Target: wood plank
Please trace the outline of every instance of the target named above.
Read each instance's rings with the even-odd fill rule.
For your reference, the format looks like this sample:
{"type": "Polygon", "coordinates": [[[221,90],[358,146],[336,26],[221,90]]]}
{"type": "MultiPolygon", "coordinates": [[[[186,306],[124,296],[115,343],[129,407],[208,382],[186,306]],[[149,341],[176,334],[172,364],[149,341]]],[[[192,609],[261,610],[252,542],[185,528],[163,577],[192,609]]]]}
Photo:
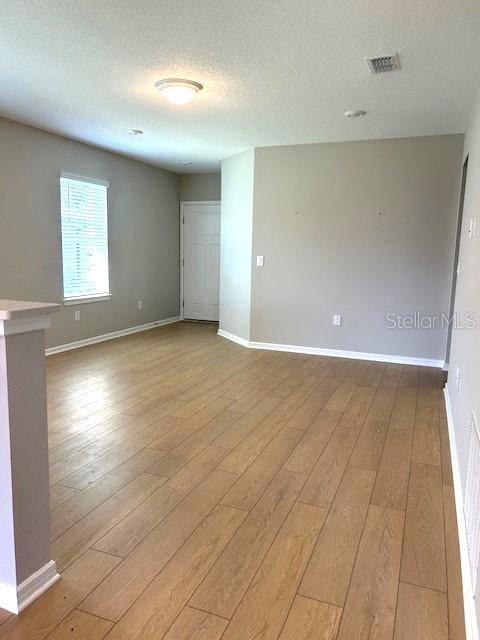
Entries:
{"type": "Polygon", "coordinates": [[[340,423],[340,427],[350,427],[358,430],[362,427],[376,393],[376,389],[369,386],[359,386],[355,391],[342,416],[340,423]]]}
{"type": "Polygon", "coordinates": [[[79,604],[81,600],[115,568],[120,561],[119,558],[95,551],[89,550],[62,574],[62,578],[37,600],[30,605],[21,616],[12,616],[0,626],[0,638],[11,640],[43,640],[79,604]]]}
{"type": "Polygon", "coordinates": [[[182,443],[160,459],[160,460],[148,470],[162,476],[171,477],[177,473],[191,460],[200,453],[218,437],[230,428],[241,417],[240,413],[229,410],[226,410],[197,432],[193,434],[182,443]]]}
{"type": "Polygon", "coordinates": [[[286,428],[274,437],[270,444],[258,457],[254,462],[239,479],[227,494],[222,501],[224,505],[248,510],[252,509],[278,471],[303,435],[297,430],[286,428]]]}
{"type": "Polygon", "coordinates": [[[419,385],[420,376],[419,378],[419,371],[420,367],[411,365],[403,365],[402,368],[399,384],[399,388],[417,388],[419,385]]]}
{"type": "Polygon", "coordinates": [[[48,640],[64,640],[67,638],[73,640],[102,640],[112,627],[113,623],[78,610],[73,610],[52,633],[47,636],[48,640]]]}
{"type": "Polygon", "coordinates": [[[386,364],[381,362],[370,362],[367,370],[365,374],[360,381],[360,385],[365,386],[371,386],[377,388],[379,385],[383,376],[384,371],[386,367],[386,364]]]}
{"type": "Polygon", "coordinates": [[[351,459],[350,465],[366,469],[377,470],[383,448],[392,409],[396,395],[396,389],[387,386],[378,388],[367,415],[362,428],[351,459]]]}
{"type": "Polygon", "coordinates": [[[9,612],[3,609],[0,609],[0,625],[2,624],[13,615],[9,612]]]}
{"type": "Polygon", "coordinates": [[[126,557],[181,501],[186,495],[182,492],[162,486],[125,517],[104,536],[93,545],[94,549],[119,556],[126,557]]]}
{"type": "Polygon", "coordinates": [[[59,484],[55,484],[57,485],[50,486],[50,495],[49,493],[50,501],[50,511],[52,511],[68,500],[76,494],[78,490],[68,487],[63,486],[59,484]]]}
{"type": "Polygon", "coordinates": [[[80,492],[76,491],[75,495],[53,511],[50,516],[51,539],[56,539],[82,518],[133,480],[161,457],[162,453],[145,449],[128,460],[118,468],[103,477],[88,488],[80,492]]]}
{"type": "Polygon", "coordinates": [[[279,636],[312,550],[327,514],[327,510],[296,503],[293,508],[255,576],[224,634],[223,640],[250,640],[254,638],[265,640],[274,640],[279,636]]]}
{"type": "Polygon", "coordinates": [[[377,470],[384,445],[390,416],[389,412],[377,409],[372,409],[369,413],[363,426],[361,431],[350,461],[350,465],[359,468],[373,470],[377,470]]]}
{"type": "Polygon", "coordinates": [[[309,474],[323,451],[334,431],[342,415],[340,412],[328,411],[325,410],[320,412],[291,454],[284,465],[284,469],[294,472],[305,474],[309,474]]]}
{"type": "Polygon", "coordinates": [[[436,466],[412,463],[412,467],[409,488],[401,578],[403,581],[420,586],[446,592],[446,564],[443,507],[443,495],[440,468],[436,466]]]}
{"type": "Polygon", "coordinates": [[[357,382],[347,377],[344,381],[340,383],[331,397],[325,406],[325,409],[329,411],[337,411],[344,412],[353,396],[358,386],[357,382]]]}
{"type": "Polygon", "coordinates": [[[415,419],[417,396],[417,388],[399,388],[397,394],[393,408],[390,426],[394,428],[413,430],[415,419]]]}
{"type": "Polygon", "coordinates": [[[437,465],[441,465],[438,395],[434,389],[428,389],[424,390],[420,389],[417,400],[417,405],[415,417],[414,436],[412,456],[412,460],[419,463],[437,465]]]}
{"type": "MultiPolygon", "coordinates": [[[[72,452],[83,449],[89,446],[103,452],[110,448],[123,442],[134,434],[158,421],[157,413],[161,412],[157,410],[148,414],[144,414],[136,418],[120,413],[93,426],[87,426],[83,429],[77,422],[74,427],[67,428],[75,431],[70,436],[66,429],[62,443],[54,447],[52,440],[58,440],[62,433],[50,434],[49,441],[50,448],[49,457],[53,460],[62,460],[72,452]]],[[[161,411],[162,418],[168,411],[168,407],[164,404],[161,411]]]]}
{"type": "Polygon", "coordinates": [[[269,414],[224,460],[218,468],[224,471],[241,474],[251,465],[273,438],[286,424],[291,416],[296,410],[312,392],[312,387],[313,383],[309,380],[308,382],[298,387],[269,414]]]}
{"type": "Polygon", "coordinates": [[[232,539],[210,573],[189,602],[192,606],[229,619],[240,602],[265,555],[285,519],[300,491],[304,481],[304,477],[281,470],[237,533],[232,539]]]}
{"type": "Polygon", "coordinates": [[[107,531],[120,521],[164,483],[166,479],[148,474],[142,474],[136,478],[128,485],[88,514],[55,540],[52,544],[52,554],[61,572],[87,549],[100,539],[107,531]]]}
{"type": "Polygon", "coordinates": [[[370,506],[355,565],[337,640],[369,640],[373,638],[377,640],[391,640],[393,636],[402,544],[404,517],[401,512],[374,506],[370,506]]]}
{"type": "Polygon", "coordinates": [[[156,441],[152,443],[151,447],[160,450],[170,452],[186,440],[192,435],[228,409],[233,401],[225,397],[221,397],[216,399],[203,409],[182,422],[176,429],[170,431],[159,437],[156,441]]]}
{"type": "Polygon", "coordinates": [[[318,460],[307,481],[301,493],[299,500],[302,502],[324,508],[329,508],[333,500],[347,465],[356,442],[357,436],[356,430],[346,427],[342,428],[337,427],[324,451],[318,460]]]}
{"type": "Polygon", "coordinates": [[[142,638],[142,640],[155,640],[163,638],[195,589],[205,576],[231,537],[244,520],[246,512],[221,506],[217,506],[155,579],[147,587],[123,617],[114,627],[107,637],[110,640],[128,638],[142,638]]]}
{"type": "Polygon", "coordinates": [[[88,612],[113,621],[118,621],[131,606],[146,587],[167,563],[220,500],[235,481],[235,476],[215,470],[129,554],[104,582],[92,592],[81,605],[81,609],[88,612]]]}
{"type": "Polygon", "coordinates": [[[368,509],[370,497],[375,479],[375,472],[350,468],[346,472],[309,562],[299,589],[300,594],[341,607],[344,606],[359,543],[368,509]]]}
{"type": "Polygon", "coordinates": [[[84,467],[78,471],[67,477],[62,481],[66,486],[70,486],[81,490],[87,488],[103,476],[120,465],[140,451],[143,447],[122,445],[115,448],[115,450],[107,452],[101,456],[94,456],[94,461],[84,467]]]}
{"type": "Polygon", "coordinates": [[[96,460],[96,454],[83,451],[76,451],[64,459],[54,464],[51,464],[49,468],[49,484],[53,485],[61,481],[69,476],[74,472],[84,467],[96,460]]]}
{"type": "Polygon", "coordinates": [[[164,638],[164,640],[220,640],[228,622],[227,620],[207,613],[202,611],[199,611],[187,606],[181,612],[164,638]]]}
{"type": "Polygon", "coordinates": [[[96,456],[95,460],[63,479],[61,484],[79,489],[84,489],[90,486],[100,478],[116,468],[153,442],[163,427],[155,425],[141,432],[135,440],[129,439],[123,443],[108,450],[104,453],[96,456]]]}
{"type": "Polygon", "coordinates": [[[458,535],[458,529],[453,488],[449,486],[443,486],[445,524],[446,551],[447,573],[448,601],[449,640],[465,640],[465,625],[461,571],[461,565],[458,535]]]}
{"type": "Polygon", "coordinates": [[[391,389],[397,389],[399,385],[403,369],[402,365],[389,363],[385,366],[384,374],[380,383],[381,388],[387,387],[391,389]]]}
{"type": "Polygon", "coordinates": [[[286,622],[281,634],[278,640],[335,640],[339,627],[342,610],[337,607],[300,596],[296,596],[286,622]]]}
{"type": "Polygon", "coordinates": [[[188,492],[190,491],[201,482],[218,466],[228,453],[228,450],[213,446],[207,446],[183,468],[166,482],[165,486],[179,491],[188,492]]]}
{"type": "Polygon", "coordinates": [[[241,443],[243,439],[249,435],[281,402],[279,398],[268,396],[253,407],[238,420],[235,423],[235,428],[227,431],[216,438],[212,443],[213,445],[229,449],[233,449],[241,443]]]}
{"type": "Polygon", "coordinates": [[[329,383],[320,383],[300,407],[287,422],[287,427],[294,429],[306,430],[312,423],[320,412],[325,406],[334,392],[334,388],[331,387],[329,383]]]}
{"type": "Polygon", "coordinates": [[[439,370],[433,367],[420,367],[419,372],[419,385],[426,389],[434,389],[438,388],[440,383],[439,374],[439,370]]]}
{"type": "Polygon", "coordinates": [[[413,435],[412,431],[389,428],[379,467],[372,499],[372,503],[380,506],[402,510],[406,510],[410,467],[413,435]]]}
{"type": "Polygon", "coordinates": [[[133,419],[127,424],[110,432],[99,438],[93,443],[86,447],[84,451],[95,454],[97,458],[120,451],[122,447],[127,447],[140,450],[145,447],[148,446],[153,448],[153,444],[160,436],[174,431],[184,421],[170,415],[166,415],[159,419],[156,417],[159,412],[163,413],[164,406],[162,410],[158,409],[154,412],[142,415],[135,419],[133,419]]]}
{"type": "Polygon", "coordinates": [[[410,584],[400,583],[398,598],[398,609],[395,630],[394,640],[449,640],[448,629],[448,622],[447,599],[446,594],[418,587],[410,584]]]}

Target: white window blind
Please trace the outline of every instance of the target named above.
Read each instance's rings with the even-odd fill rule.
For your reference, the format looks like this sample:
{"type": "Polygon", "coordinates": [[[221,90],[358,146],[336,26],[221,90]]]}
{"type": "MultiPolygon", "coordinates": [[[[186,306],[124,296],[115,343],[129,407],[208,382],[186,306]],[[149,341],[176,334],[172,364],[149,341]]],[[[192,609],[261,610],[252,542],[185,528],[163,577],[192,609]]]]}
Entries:
{"type": "Polygon", "coordinates": [[[109,285],[107,198],[108,184],[62,174],[60,178],[62,246],[63,266],[63,284],[65,300],[80,298],[110,296],[109,285]]]}

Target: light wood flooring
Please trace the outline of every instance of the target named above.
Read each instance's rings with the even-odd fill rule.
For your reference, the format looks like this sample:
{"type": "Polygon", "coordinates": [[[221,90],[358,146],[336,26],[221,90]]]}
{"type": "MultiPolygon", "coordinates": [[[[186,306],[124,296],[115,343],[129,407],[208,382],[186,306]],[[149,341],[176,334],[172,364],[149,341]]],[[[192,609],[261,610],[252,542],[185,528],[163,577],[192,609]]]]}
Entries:
{"type": "Polygon", "coordinates": [[[246,349],[216,336],[214,325],[178,324],[48,358],[52,550],[63,578],[17,618],[0,611],[0,639],[23,640],[221,640],[460,640],[465,639],[453,492],[441,373],[434,369],[246,349]]]}

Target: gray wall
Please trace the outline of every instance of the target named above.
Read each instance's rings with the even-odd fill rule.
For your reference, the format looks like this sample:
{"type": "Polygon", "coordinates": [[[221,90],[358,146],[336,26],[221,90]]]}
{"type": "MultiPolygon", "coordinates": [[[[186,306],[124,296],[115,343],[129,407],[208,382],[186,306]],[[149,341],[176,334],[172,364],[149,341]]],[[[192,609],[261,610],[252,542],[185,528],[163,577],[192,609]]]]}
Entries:
{"type": "Polygon", "coordinates": [[[250,150],[229,158],[222,163],[222,196],[221,229],[220,288],[220,311],[219,326],[222,330],[248,340],[250,335],[251,264],[252,256],[252,230],[254,175],[254,151],[250,150]]]}
{"type": "Polygon", "coordinates": [[[255,149],[253,256],[265,255],[265,267],[252,266],[252,299],[251,340],[258,341],[394,355],[444,359],[447,330],[393,330],[387,328],[386,313],[410,314],[417,311],[427,315],[448,312],[452,272],[463,135],[442,136],[346,143],[305,145],[255,149]],[[333,313],[343,314],[343,327],[333,327],[333,313]]]}
{"type": "Polygon", "coordinates": [[[154,167],[4,119],[0,119],[0,298],[4,298],[58,302],[62,300],[61,279],[61,249],[59,223],[59,173],[63,171],[109,181],[109,220],[111,301],[100,302],[64,307],[53,319],[53,327],[47,331],[47,346],[54,346],[178,315],[179,309],[179,255],[178,176],[154,167]],[[75,308],[81,311],[81,322],[73,322],[75,308]],[[143,310],[137,310],[137,300],[143,300],[143,310]]]}
{"type": "MultiPolygon", "coordinates": [[[[460,240],[459,267],[455,300],[455,310],[461,322],[467,313],[474,313],[477,325],[474,329],[457,329],[453,331],[449,368],[447,391],[452,411],[453,433],[452,453],[454,457],[454,466],[458,471],[458,481],[455,487],[456,500],[461,506],[466,482],[469,439],[472,409],[480,426],[480,258],[480,98],[472,114],[471,121],[466,134],[463,158],[469,158],[465,195],[463,221],[460,240]],[[477,217],[476,234],[474,238],[469,238],[468,229],[472,217],[477,217]],[[456,389],[455,380],[457,366],[461,375],[460,391],[456,389]]],[[[473,615],[469,621],[480,633],[480,603],[477,597],[476,604],[476,621],[473,615]]],[[[464,586],[465,599],[471,598],[470,580],[464,586]]],[[[468,605],[475,607],[473,601],[469,600],[468,605]]],[[[465,549],[465,541],[461,538],[461,543],[465,549]]]]}
{"type": "Polygon", "coordinates": [[[214,173],[212,174],[188,174],[179,176],[179,197],[181,201],[195,201],[210,200],[217,201],[221,199],[221,173],[214,173]]]}
{"type": "Polygon", "coordinates": [[[21,583],[51,560],[50,543],[48,452],[48,435],[47,418],[44,331],[34,331],[27,333],[17,334],[5,337],[8,385],[9,424],[10,428],[10,447],[13,493],[13,511],[15,523],[15,549],[17,581],[21,583]]]}

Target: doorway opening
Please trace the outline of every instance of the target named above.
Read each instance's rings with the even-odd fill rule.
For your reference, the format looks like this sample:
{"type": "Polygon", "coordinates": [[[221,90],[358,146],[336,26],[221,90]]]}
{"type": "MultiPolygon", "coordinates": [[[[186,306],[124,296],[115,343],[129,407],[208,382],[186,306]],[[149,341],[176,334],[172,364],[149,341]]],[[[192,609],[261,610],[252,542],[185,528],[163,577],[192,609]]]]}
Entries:
{"type": "MultiPolygon", "coordinates": [[[[456,238],[454,258],[454,265],[452,282],[449,315],[449,319],[453,318],[455,307],[455,300],[459,266],[459,255],[463,220],[464,206],[466,184],[468,169],[468,157],[467,155],[462,169],[462,173],[460,197],[457,224],[456,238]]],[[[450,357],[453,323],[450,321],[448,328],[446,350],[444,369],[448,369],[450,357]]]]}

